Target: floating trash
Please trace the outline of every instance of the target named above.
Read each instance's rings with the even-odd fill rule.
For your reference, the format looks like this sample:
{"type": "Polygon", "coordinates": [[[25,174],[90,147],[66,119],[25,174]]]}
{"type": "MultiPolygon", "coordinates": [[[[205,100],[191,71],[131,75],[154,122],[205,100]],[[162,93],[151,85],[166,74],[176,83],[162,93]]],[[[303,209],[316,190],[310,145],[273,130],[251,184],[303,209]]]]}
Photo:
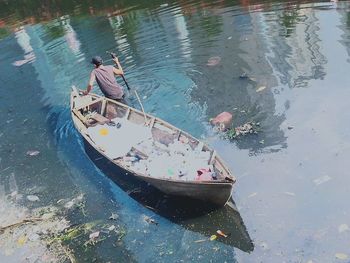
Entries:
{"type": "Polygon", "coordinates": [[[348,259],[348,255],[343,253],[336,253],[335,256],[337,259],[344,260],[348,259]]]}
{"type": "Polygon", "coordinates": [[[110,217],[108,218],[111,220],[117,220],[119,217],[119,215],[115,213],[112,213],[110,217]]]}
{"type": "Polygon", "coordinates": [[[151,217],[145,216],[144,215],[144,219],[147,223],[152,224],[158,225],[158,222],[157,222],[153,219],[151,217]]]}
{"type": "Polygon", "coordinates": [[[250,198],[256,196],[258,194],[255,192],[251,194],[247,197],[250,198]]]}
{"type": "Polygon", "coordinates": [[[344,233],[342,232],[349,231],[350,230],[348,225],[346,224],[341,224],[338,228],[339,233],[344,233]]]}
{"type": "Polygon", "coordinates": [[[99,237],[100,233],[101,232],[97,231],[92,233],[89,235],[89,237],[92,241],[93,240],[97,239],[99,237]]]}
{"type": "Polygon", "coordinates": [[[221,236],[226,238],[229,236],[220,230],[217,230],[216,233],[221,236]]]}
{"type": "Polygon", "coordinates": [[[265,88],[266,90],[266,86],[263,86],[259,87],[256,91],[256,92],[260,92],[264,90],[265,88]]]}
{"type": "Polygon", "coordinates": [[[207,239],[202,239],[194,241],[196,243],[201,243],[207,241],[207,239]]]}
{"type": "Polygon", "coordinates": [[[28,200],[32,202],[35,202],[40,200],[38,196],[34,195],[28,195],[27,197],[27,201],[28,200]]]}
{"type": "Polygon", "coordinates": [[[259,130],[260,126],[260,123],[250,122],[248,122],[244,124],[235,128],[228,129],[226,133],[226,137],[231,140],[236,138],[239,136],[244,136],[250,134],[257,134],[259,130]]]}
{"type": "Polygon", "coordinates": [[[314,185],[319,185],[324,183],[332,179],[330,176],[326,175],[324,176],[322,176],[313,180],[313,182],[316,184],[314,185]]]}
{"type": "Polygon", "coordinates": [[[214,56],[210,58],[209,57],[207,64],[209,66],[215,66],[219,64],[221,60],[222,59],[218,56],[214,56]]]}
{"type": "Polygon", "coordinates": [[[26,152],[27,155],[32,156],[36,156],[40,154],[40,152],[36,150],[30,150],[26,152]]]}
{"type": "Polygon", "coordinates": [[[210,241],[213,241],[217,239],[217,235],[213,235],[210,237],[210,241]]]}
{"type": "Polygon", "coordinates": [[[111,231],[115,230],[117,228],[113,225],[109,227],[108,230],[111,231]]]}

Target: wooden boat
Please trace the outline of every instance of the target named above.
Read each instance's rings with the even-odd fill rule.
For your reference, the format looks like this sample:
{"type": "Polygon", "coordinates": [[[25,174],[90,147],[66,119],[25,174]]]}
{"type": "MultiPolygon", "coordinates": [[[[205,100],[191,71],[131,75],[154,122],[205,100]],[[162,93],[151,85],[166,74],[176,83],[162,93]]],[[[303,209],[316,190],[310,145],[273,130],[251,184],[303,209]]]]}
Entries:
{"type": "MultiPolygon", "coordinates": [[[[151,185],[168,195],[173,196],[185,197],[210,203],[219,206],[224,206],[231,196],[232,188],[236,180],[222,160],[212,149],[187,133],[158,118],[116,101],[94,94],[82,96],[76,88],[72,86],[71,99],[71,114],[74,125],[88,145],[94,148],[101,156],[120,168],[124,171],[126,175],[132,176],[151,185]],[[126,143],[124,138],[132,139],[132,133],[130,130],[130,137],[123,137],[116,136],[108,142],[113,142],[117,147],[109,145],[102,146],[95,134],[90,131],[98,129],[97,136],[102,136],[110,130],[117,132],[120,125],[119,119],[123,126],[120,130],[127,129],[127,125],[132,125],[138,130],[147,129],[153,144],[165,149],[170,157],[170,161],[172,157],[167,147],[176,143],[187,148],[192,155],[197,153],[204,155],[208,154],[209,158],[205,161],[211,168],[212,179],[198,179],[200,175],[192,171],[189,176],[176,175],[172,172],[164,176],[149,171],[147,165],[145,169],[140,168],[136,169],[130,161],[130,158],[138,157],[137,161],[147,163],[156,162],[156,160],[138,149],[136,145],[132,145],[126,155],[115,158],[104,147],[109,147],[115,150],[118,146],[126,143]]],[[[191,164],[191,159],[186,161],[191,164]]]]}

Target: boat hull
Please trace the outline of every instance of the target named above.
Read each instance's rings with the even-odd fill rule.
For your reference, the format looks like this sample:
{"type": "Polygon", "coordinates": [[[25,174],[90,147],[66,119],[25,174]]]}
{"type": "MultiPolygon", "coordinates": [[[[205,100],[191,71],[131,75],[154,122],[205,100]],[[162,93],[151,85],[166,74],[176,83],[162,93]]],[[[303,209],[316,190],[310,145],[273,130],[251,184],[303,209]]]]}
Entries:
{"type": "MultiPolygon", "coordinates": [[[[208,205],[221,206],[225,205],[230,198],[233,184],[229,183],[222,183],[192,182],[188,182],[165,180],[143,176],[133,173],[112,162],[91,145],[91,143],[83,137],[86,151],[91,160],[96,164],[96,159],[100,162],[108,163],[109,169],[118,174],[119,175],[113,175],[114,177],[118,176],[120,178],[120,174],[123,173],[124,179],[129,180],[135,179],[150,185],[165,194],[176,197],[189,199],[188,198],[198,201],[208,203],[208,205]]],[[[120,179],[118,183],[119,184],[124,184],[120,179]]],[[[98,164],[98,168],[100,168],[98,164]]]]}

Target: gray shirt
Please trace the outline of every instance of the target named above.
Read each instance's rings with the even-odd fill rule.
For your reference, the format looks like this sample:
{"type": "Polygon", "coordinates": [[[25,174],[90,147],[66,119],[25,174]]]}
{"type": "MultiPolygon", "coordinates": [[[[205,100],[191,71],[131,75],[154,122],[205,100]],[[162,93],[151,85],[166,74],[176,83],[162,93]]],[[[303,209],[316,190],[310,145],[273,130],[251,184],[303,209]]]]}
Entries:
{"type": "Polygon", "coordinates": [[[123,89],[117,82],[114,73],[113,68],[115,67],[111,66],[106,66],[102,65],[97,68],[96,68],[91,72],[90,81],[90,85],[92,85],[95,79],[102,92],[107,98],[114,99],[120,99],[122,98],[124,94],[123,89]]]}

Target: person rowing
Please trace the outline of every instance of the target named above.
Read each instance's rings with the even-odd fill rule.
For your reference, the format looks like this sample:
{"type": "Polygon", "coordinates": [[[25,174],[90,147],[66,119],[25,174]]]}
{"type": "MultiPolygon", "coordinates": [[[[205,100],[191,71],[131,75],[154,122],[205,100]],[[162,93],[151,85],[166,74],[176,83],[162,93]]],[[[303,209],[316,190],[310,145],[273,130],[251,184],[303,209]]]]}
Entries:
{"type": "Polygon", "coordinates": [[[125,95],[123,88],[117,82],[115,76],[122,76],[123,78],[124,73],[122,68],[117,57],[114,57],[113,60],[117,67],[110,65],[103,65],[103,59],[99,56],[94,56],[91,61],[95,68],[91,71],[89,82],[86,91],[83,91],[83,95],[87,95],[92,90],[94,82],[96,81],[100,89],[105,96],[106,97],[117,101],[126,104],[124,99],[125,95]]]}

